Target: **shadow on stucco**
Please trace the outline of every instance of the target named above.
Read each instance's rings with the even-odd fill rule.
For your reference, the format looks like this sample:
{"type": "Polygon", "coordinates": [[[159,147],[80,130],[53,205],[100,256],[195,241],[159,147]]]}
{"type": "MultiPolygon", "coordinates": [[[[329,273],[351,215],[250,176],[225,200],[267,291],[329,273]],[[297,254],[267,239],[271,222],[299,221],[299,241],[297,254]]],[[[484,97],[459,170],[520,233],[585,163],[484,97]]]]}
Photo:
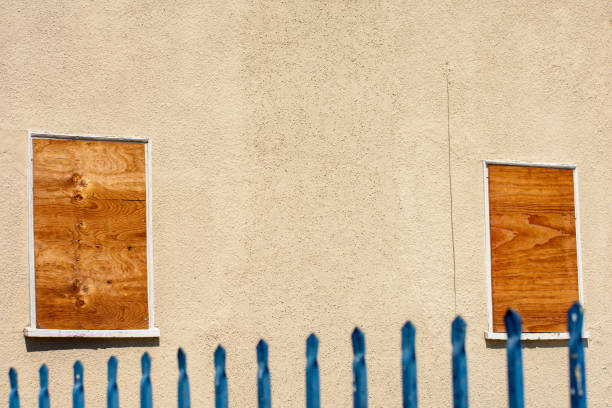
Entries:
{"type": "MultiPolygon", "coordinates": [[[[538,340],[536,341],[522,341],[522,348],[525,349],[552,348],[568,348],[568,340],[538,340]]],[[[486,340],[486,347],[489,349],[506,349],[506,342],[497,340],[486,340]]],[[[587,339],[583,339],[584,347],[588,349],[589,340],[587,339]]]]}
{"type": "Polygon", "coordinates": [[[25,344],[27,352],[36,352],[56,350],[87,349],[127,348],[150,347],[157,347],[160,345],[159,338],[116,338],[112,339],[100,338],[42,338],[24,337],[25,344]]]}

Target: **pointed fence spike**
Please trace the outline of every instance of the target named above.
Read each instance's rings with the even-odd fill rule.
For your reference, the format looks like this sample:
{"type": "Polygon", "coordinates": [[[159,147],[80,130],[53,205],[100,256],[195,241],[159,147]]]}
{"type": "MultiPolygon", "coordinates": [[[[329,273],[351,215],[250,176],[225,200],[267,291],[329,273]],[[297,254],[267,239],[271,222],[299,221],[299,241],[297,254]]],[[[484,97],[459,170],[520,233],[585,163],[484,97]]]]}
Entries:
{"type": "Polygon", "coordinates": [[[18,387],[18,381],[17,372],[14,368],[10,368],[9,371],[10,388],[9,401],[9,408],[19,408],[20,404],[19,400],[18,387]]]}
{"type": "Polygon", "coordinates": [[[142,376],[140,383],[140,408],[152,408],[152,386],[150,376],[151,364],[151,360],[149,355],[146,351],[142,356],[141,360],[141,364],[142,376]]]}
{"type": "Polygon", "coordinates": [[[354,355],[364,356],[365,354],[365,340],[363,332],[357,327],[356,327],[352,333],[351,340],[352,338],[352,343],[354,355]]]}
{"type": "Polygon", "coordinates": [[[141,361],[141,371],[143,375],[148,374],[150,374],[151,366],[151,362],[150,355],[146,352],[142,354],[141,361]]]}
{"type": "Polygon", "coordinates": [[[108,376],[107,399],[107,408],[119,408],[119,401],[117,381],[117,374],[118,362],[116,357],[112,356],[108,361],[108,376]]]}
{"type": "Polygon", "coordinates": [[[268,345],[263,339],[258,342],[256,350],[257,354],[258,369],[257,374],[258,402],[258,408],[271,408],[271,401],[270,376],[268,364],[268,345]]]}
{"type": "Polygon", "coordinates": [[[454,408],[468,408],[468,390],[467,369],[467,365],[465,349],[466,322],[459,316],[454,319],[452,326],[452,334],[451,338],[452,344],[452,360],[453,382],[453,394],[454,408]]]}
{"type": "Polygon", "coordinates": [[[319,370],[317,358],[319,340],[314,333],[307,338],[306,345],[306,403],[307,408],[320,408],[320,385],[319,370]]]}
{"type": "Polygon", "coordinates": [[[512,309],[508,309],[504,317],[505,324],[508,338],[506,343],[507,353],[508,383],[509,408],[524,408],[524,393],[522,355],[521,332],[521,318],[519,314],[512,309]]]}
{"type": "Polygon", "coordinates": [[[73,399],[73,408],[84,408],[84,400],[83,371],[83,365],[78,359],[73,366],[74,376],[73,399]]]}
{"type": "Polygon", "coordinates": [[[402,328],[402,337],[401,341],[402,353],[402,377],[403,399],[403,408],[417,408],[418,404],[417,391],[417,374],[416,365],[415,342],[415,337],[416,331],[414,325],[408,320],[402,328]]]}
{"type": "Polygon", "coordinates": [[[228,389],[226,371],[226,351],[220,344],[214,352],[215,376],[215,408],[228,408],[228,389]]]}
{"type": "Polygon", "coordinates": [[[353,390],[353,394],[354,408],[367,408],[368,403],[367,386],[367,378],[365,358],[365,340],[363,332],[358,328],[356,327],[352,334],[352,342],[354,355],[353,364],[353,375],[354,379],[353,390]]]}
{"type": "Polygon", "coordinates": [[[48,368],[44,363],[39,370],[40,385],[39,400],[39,408],[50,408],[50,399],[48,389],[48,368]]]}
{"type": "Polygon", "coordinates": [[[584,311],[579,302],[575,302],[568,311],[568,329],[570,337],[568,342],[569,350],[570,386],[570,394],[571,408],[586,408],[586,386],[585,369],[584,346],[582,337],[583,319],[584,311]]]}
{"type": "Polygon", "coordinates": [[[186,356],[182,348],[179,348],[178,353],[179,378],[178,385],[178,408],[190,408],[190,396],[189,381],[186,370],[186,356]]]}

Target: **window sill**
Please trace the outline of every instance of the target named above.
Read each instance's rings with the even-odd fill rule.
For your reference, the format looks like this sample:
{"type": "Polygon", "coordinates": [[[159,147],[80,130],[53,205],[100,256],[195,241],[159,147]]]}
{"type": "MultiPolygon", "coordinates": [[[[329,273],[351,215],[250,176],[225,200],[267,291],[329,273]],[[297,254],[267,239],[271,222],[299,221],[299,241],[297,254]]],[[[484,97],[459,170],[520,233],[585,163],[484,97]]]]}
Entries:
{"type": "Polygon", "coordinates": [[[160,331],[158,328],[125,330],[79,330],[57,329],[39,329],[30,327],[26,327],[23,331],[25,337],[60,337],[83,338],[156,338],[160,337],[160,331]]]}
{"type": "MultiPolygon", "coordinates": [[[[521,340],[529,341],[536,340],[569,340],[569,332],[543,332],[541,333],[521,333],[521,340]]],[[[507,333],[501,332],[485,332],[484,335],[486,340],[498,340],[503,341],[507,340],[507,333]]],[[[582,337],[584,339],[590,339],[590,332],[583,332],[582,337]]]]}

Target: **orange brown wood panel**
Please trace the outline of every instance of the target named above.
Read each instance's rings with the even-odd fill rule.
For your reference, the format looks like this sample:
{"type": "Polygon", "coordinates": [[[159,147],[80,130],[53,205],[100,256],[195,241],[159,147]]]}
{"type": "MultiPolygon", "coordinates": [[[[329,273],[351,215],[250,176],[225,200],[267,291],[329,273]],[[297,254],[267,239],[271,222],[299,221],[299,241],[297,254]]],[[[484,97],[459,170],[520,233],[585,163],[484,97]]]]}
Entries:
{"type": "Polygon", "coordinates": [[[489,187],[492,295],[493,305],[493,331],[506,332],[503,320],[506,310],[511,307],[522,316],[524,332],[567,332],[567,310],[579,298],[574,201],[573,170],[561,169],[496,165],[488,165],[489,187]]]}
{"type": "Polygon", "coordinates": [[[148,329],[146,219],[146,194],[145,145],[141,143],[53,139],[33,139],[33,191],[36,310],[37,329],[148,329]]]}

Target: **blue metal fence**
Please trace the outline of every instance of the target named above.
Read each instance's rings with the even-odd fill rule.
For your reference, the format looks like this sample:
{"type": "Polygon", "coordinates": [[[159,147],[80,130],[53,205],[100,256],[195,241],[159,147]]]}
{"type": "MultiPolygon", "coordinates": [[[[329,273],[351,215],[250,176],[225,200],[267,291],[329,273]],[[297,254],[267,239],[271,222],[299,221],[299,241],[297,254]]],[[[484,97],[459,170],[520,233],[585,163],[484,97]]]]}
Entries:
{"type": "MultiPolygon", "coordinates": [[[[584,349],[582,337],[583,310],[579,303],[575,303],[568,311],[570,398],[572,408],[586,408],[584,349]]],[[[521,333],[521,317],[515,312],[509,309],[504,319],[508,335],[506,344],[509,404],[509,408],[524,408],[521,333]]],[[[466,324],[460,316],[453,321],[451,330],[452,356],[453,393],[454,408],[468,408],[467,364],[465,346],[466,324]]],[[[415,327],[408,321],[402,328],[401,345],[403,408],[417,408],[417,376],[415,352],[415,327]]],[[[368,408],[367,380],[365,354],[365,336],[357,327],[352,334],[353,354],[354,408],[368,408]]],[[[320,408],[319,371],[317,357],[319,339],[312,333],[306,340],[306,408],[320,408]]],[[[271,408],[271,384],[268,363],[268,344],[262,339],[257,346],[257,387],[259,408],[271,408]]],[[[214,353],[215,373],[215,408],[228,408],[227,378],[225,369],[226,353],[220,345],[214,353]]],[[[185,352],[179,348],[178,353],[179,378],[178,383],[178,408],[190,408],[190,393],[185,352]]],[[[141,358],[142,376],[140,387],[140,408],[152,408],[151,361],[147,352],[141,358]]],[[[113,355],[108,362],[107,408],[119,408],[117,379],[118,361],[113,355]]],[[[83,366],[80,361],[75,361],[74,368],[73,408],[84,408],[83,366]]],[[[43,364],[39,370],[40,380],[39,408],[49,408],[48,368],[43,364]]],[[[19,408],[19,401],[17,371],[13,367],[9,371],[10,385],[9,408],[19,408]]]]}

